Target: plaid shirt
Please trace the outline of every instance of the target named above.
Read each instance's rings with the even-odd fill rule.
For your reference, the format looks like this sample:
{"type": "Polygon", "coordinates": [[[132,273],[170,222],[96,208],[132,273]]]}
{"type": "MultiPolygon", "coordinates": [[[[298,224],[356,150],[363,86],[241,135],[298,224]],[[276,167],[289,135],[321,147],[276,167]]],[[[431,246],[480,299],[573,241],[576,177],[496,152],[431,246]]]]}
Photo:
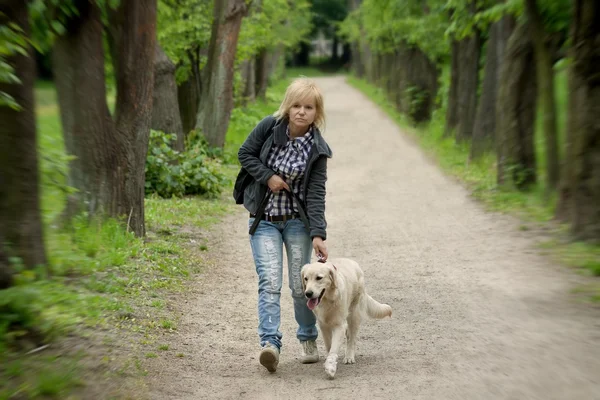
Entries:
{"type": "MultiPolygon", "coordinates": [[[[284,179],[292,191],[303,201],[304,201],[301,185],[311,149],[314,141],[312,127],[304,136],[293,139],[290,138],[288,126],[286,133],[289,138],[285,146],[273,145],[267,159],[267,166],[284,179]]],[[[298,206],[292,200],[286,190],[282,190],[277,193],[271,193],[269,201],[265,209],[265,214],[272,216],[289,215],[298,212],[298,206]]]]}

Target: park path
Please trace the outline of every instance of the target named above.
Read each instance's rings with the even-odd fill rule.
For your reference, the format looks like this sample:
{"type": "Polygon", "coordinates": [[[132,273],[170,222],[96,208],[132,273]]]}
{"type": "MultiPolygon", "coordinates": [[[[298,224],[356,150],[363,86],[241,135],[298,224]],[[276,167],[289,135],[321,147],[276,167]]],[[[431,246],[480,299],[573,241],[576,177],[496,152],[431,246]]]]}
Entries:
{"type": "Polygon", "coordinates": [[[212,261],[185,299],[174,303],[182,317],[176,335],[170,336],[170,357],[153,360],[148,378],[153,399],[444,399],[587,400],[600,399],[600,309],[576,301],[570,290],[583,279],[537,253],[533,232],[519,230],[519,222],[509,217],[485,212],[458,183],[441,173],[380,109],[339,77],[317,78],[326,96],[327,126],[325,134],[335,154],[329,165],[327,212],[330,257],[352,257],[364,268],[368,292],[376,299],[393,306],[393,318],[379,321],[367,320],[360,329],[356,365],[339,365],[335,381],[326,379],[321,363],[303,366],[297,359],[301,348],[295,339],[293,311],[286,278],[282,298],[282,326],[284,345],[277,374],[270,374],[259,365],[256,329],[256,279],[247,233],[247,215],[242,207],[219,226],[209,244],[208,256],[212,261]]]}

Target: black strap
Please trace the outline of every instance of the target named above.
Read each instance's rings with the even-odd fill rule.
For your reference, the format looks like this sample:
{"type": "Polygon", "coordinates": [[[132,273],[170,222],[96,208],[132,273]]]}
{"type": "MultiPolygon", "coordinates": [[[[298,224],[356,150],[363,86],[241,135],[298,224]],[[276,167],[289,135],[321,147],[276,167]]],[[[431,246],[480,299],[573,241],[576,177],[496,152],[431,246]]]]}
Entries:
{"type": "Polygon", "coordinates": [[[289,191],[285,190],[289,198],[290,196],[292,200],[292,204],[293,204],[293,200],[296,200],[296,204],[297,204],[301,220],[305,225],[307,230],[310,232],[310,225],[308,219],[304,210],[302,206],[302,203],[296,194],[291,191],[289,191]]]}
{"type": "Polygon", "coordinates": [[[257,228],[264,213],[264,210],[266,207],[271,191],[272,190],[268,189],[267,190],[263,199],[259,205],[258,209],[255,215],[255,220],[254,220],[252,225],[249,230],[249,235],[253,235],[257,228]]]}
{"type": "MultiPolygon", "coordinates": [[[[252,225],[249,230],[249,234],[253,235],[257,228],[263,215],[271,193],[272,193],[270,189],[268,189],[263,199],[260,204],[256,213],[254,217],[255,219],[252,225]]],[[[308,232],[310,232],[310,225],[304,209],[302,203],[298,197],[293,191],[289,191],[285,190],[288,196],[291,197],[292,205],[295,199],[298,207],[300,218],[304,224],[308,232]]]]}

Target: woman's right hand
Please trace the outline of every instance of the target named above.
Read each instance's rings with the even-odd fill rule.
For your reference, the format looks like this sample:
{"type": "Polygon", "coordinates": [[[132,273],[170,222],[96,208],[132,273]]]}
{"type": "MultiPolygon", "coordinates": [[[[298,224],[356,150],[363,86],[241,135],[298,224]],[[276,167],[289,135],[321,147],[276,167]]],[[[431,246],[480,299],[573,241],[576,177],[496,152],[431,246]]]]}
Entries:
{"type": "Polygon", "coordinates": [[[290,189],[286,182],[278,175],[276,174],[269,178],[269,179],[267,183],[272,192],[276,193],[282,190],[283,189],[290,191],[290,189]]]}

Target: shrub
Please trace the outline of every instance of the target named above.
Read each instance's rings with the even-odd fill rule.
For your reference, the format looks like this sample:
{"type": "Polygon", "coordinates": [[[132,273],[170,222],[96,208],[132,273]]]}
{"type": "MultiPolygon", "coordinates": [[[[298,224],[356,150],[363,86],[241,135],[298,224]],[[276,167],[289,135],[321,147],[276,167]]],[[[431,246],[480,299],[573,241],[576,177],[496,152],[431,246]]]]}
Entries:
{"type": "Polygon", "coordinates": [[[150,137],[149,150],[146,163],[146,176],[145,191],[147,195],[154,193],[164,198],[177,197],[200,194],[215,195],[220,193],[223,187],[227,184],[227,180],[220,170],[221,161],[218,157],[218,152],[209,148],[205,140],[199,139],[195,140],[184,153],[172,150],[171,145],[175,135],[152,130],[150,137]]]}

